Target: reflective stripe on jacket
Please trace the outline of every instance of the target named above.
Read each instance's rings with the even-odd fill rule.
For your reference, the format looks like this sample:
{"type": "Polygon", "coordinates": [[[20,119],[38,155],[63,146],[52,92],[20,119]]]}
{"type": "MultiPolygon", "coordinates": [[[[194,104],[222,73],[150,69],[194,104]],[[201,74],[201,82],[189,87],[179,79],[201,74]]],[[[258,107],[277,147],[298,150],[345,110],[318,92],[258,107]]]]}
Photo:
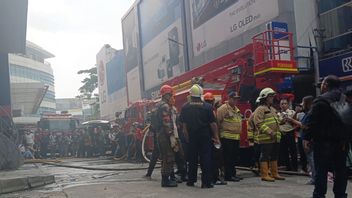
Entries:
{"type": "Polygon", "coordinates": [[[253,114],[253,123],[255,126],[255,132],[254,137],[255,141],[259,144],[266,144],[271,143],[280,142],[281,138],[281,133],[279,129],[279,123],[276,111],[273,107],[269,107],[265,105],[262,105],[257,108],[253,114]],[[268,135],[271,133],[273,135],[268,135]]]}
{"type": "Polygon", "coordinates": [[[227,103],[226,103],[217,109],[217,118],[219,127],[220,135],[221,138],[236,140],[240,140],[240,136],[242,128],[242,116],[239,109],[237,107],[233,108],[227,103]]]}

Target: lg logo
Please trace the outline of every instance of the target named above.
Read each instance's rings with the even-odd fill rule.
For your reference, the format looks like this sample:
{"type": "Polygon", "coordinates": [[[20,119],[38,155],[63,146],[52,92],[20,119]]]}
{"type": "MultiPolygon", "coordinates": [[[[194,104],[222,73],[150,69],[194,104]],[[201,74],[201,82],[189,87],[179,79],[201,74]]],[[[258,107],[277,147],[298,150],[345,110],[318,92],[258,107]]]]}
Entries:
{"type": "Polygon", "coordinates": [[[352,70],[352,56],[350,57],[349,57],[342,59],[342,66],[343,72],[351,72],[352,70]]]}

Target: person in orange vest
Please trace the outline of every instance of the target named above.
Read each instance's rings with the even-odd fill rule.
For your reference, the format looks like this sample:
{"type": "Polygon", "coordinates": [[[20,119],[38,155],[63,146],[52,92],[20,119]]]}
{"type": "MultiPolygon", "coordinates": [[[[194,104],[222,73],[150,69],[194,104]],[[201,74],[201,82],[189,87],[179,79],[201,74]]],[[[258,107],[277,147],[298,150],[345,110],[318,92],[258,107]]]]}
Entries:
{"type": "Polygon", "coordinates": [[[260,93],[257,101],[259,101],[259,105],[253,114],[253,123],[256,129],[255,134],[257,141],[260,146],[260,169],[261,177],[262,181],[274,182],[276,178],[276,180],[283,180],[285,179],[278,174],[278,167],[277,163],[279,152],[279,145],[281,137],[281,133],[279,127],[279,122],[276,110],[273,106],[274,97],[276,93],[270,88],[264,88],[260,93]],[[270,168],[271,176],[269,176],[269,161],[270,163],[270,168]]]}
{"type": "Polygon", "coordinates": [[[224,161],[225,171],[225,180],[230,181],[237,182],[241,180],[241,178],[236,176],[236,171],[235,167],[237,160],[239,156],[239,152],[240,136],[242,128],[242,115],[239,110],[236,106],[238,101],[240,97],[237,92],[231,91],[228,95],[228,101],[217,109],[217,120],[219,128],[222,146],[223,148],[224,161]]]}

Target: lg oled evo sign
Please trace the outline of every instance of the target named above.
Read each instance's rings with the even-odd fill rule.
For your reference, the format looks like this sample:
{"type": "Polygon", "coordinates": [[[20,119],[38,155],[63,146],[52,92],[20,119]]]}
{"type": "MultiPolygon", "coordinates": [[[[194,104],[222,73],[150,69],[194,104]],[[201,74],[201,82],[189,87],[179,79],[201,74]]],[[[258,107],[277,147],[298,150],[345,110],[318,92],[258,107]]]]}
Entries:
{"type": "Polygon", "coordinates": [[[350,52],[342,55],[326,59],[321,60],[320,63],[320,77],[323,77],[328,75],[333,74],[339,77],[343,80],[352,80],[352,52],[350,52]]]}
{"type": "Polygon", "coordinates": [[[203,1],[195,0],[190,0],[192,29],[193,51],[194,55],[197,56],[211,48],[215,47],[221,43],[237,36],[266,22],[271,20],[279,15],[279,7],[278,0],[201,0],[203,1]]]}

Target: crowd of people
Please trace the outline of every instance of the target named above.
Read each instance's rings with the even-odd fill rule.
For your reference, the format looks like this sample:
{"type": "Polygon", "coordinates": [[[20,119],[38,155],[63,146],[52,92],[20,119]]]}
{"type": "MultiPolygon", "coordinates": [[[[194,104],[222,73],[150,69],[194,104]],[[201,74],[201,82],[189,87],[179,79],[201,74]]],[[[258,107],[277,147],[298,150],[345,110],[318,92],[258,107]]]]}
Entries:
{"type": "Polygon", "coordinates": [[[30,158],[42,159],[62,157],[75,157],[84,158],[104,156],[109,155],[115,157],[125,157],[130,161],[134,161],[139,162],[143,160],[141,152],[141,147],[143,138],[142,129],[144,127],[137,123],[133,123],[130,131],[126,132],[122,132],[121,126],[116,124],[109,128],[98,126],[91,126],[77,129],[72,132],[59,132],[51,133],[47,130],[39,132],[34,129],[28,129],[24,130],[22,135],[23,139],[22,144],[20,144],[20,149],[25,158],[30,158]]]}
{"type": "Polygon", "coordinates": [[[256,109],[248,118],[242,114],[238,107],[240,97],[236,91],[228,92],[228,99],[223,105],[216,105],[214,98],[210,92],[203,95],[203,88],[195,83],[190,90],[190,98],[178,114],[174,106],[174,94],[171,86],[165,85],[161,87],[160,92],[162,99],[155,109],[156,121],[152,121],[150,130],[153,131],[158,147],[154,151],[146,177],[151,177],[155,163],[159,155],[162,161],[161,174],[162,178],[161,187],[176,187],[178,182],[187,181],[186,186],[194,186],[197,181],[197,170],[199,162],[202,173],[201,178],[201,188],[209,188],[229,182],[240,182],[243,178],[237,176],[235,166],[239,163],[240,140],[243,129],[247,130],[248,140],[253,152],[247,158],[251,158],[252,166],[259,167],[261,180],[265,182],[272,182],[286,179],[279,174],[279,166],[283,167],[288,171],[303,171],[311,174],[311,180],[307,183],[315,185],[313,197],[325,197],[328,172],[333,175],[335,197],[347,197],[346,188],[348,175],[346,162],[350,150],[352,115],[352,97],[351,90],[343,93],[340,88],[341,81],[335,76],[327,76],[320,85],[321,95],[316,97],[310,96],[304,97],[301,103],[295,105],[295,110],[290,108],[293,106],[289,98],[277,98],[275,91],[270,88],[262,89],[256,101],[256,109]],[[180,178],[175,176],[174,165],[176,165],[180,178]],[[275,104],[275,98],[279,100],[279,104],[275,104]]]}

